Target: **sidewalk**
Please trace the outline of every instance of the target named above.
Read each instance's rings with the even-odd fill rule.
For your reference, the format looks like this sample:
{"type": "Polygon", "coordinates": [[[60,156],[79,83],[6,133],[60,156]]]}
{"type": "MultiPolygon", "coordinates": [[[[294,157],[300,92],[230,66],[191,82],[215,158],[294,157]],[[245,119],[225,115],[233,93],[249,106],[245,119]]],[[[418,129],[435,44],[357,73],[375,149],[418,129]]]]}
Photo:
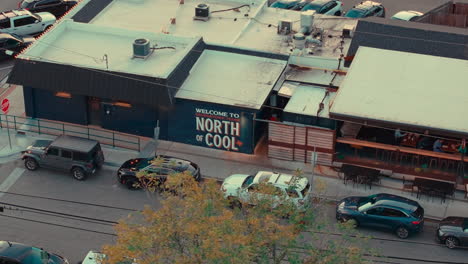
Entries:
{"type": "MultiPolygon", "coordinates": [[[[344,185],[337,172],[327,166],[317,165],[313,171],[311,164],[268,159],[265,155],[251,155],[229,152],[160,140],[157,145],[154,141],[149,141],[140,152],[117,148],[102,146],[106,161],[105,166],[118,167],[125,161],[132,158],[153,156],[157,147],[157,154],[173,156],[188,159],[200,165],[202,177],[222,180],[232,174],[237,173],[253,174],[259,170],[270,170],[287,173],[291,173],[297,169],[301,169],[306,176],[313,179],[314,194],[333,200],[338,200],[344,197],[366,195],[383,192],[407,197],[418,201],[425,209],[426,218],[438,219],[455,215],[467,216],[466,209],[468,205],[468,200],[464,198],[464,193],[457,190],[453,198],[449,198],[443,203],[440,198],[429,198],[425,196],[417,199],[415,194],[403,191],[402,180],[383,176],[381,184],[372,186],[372,190],[361,185],[355,185],[351,183],[344,185]]],[[[40,138],[45,139],[52,139],[54,136],[32,134],[24,135],[17,134],[15,130],[10,130],[11,148],[7,129],[0,129],[0,164],[20,158],[20,151],[23,150],[35,140],[40,138]]]]}

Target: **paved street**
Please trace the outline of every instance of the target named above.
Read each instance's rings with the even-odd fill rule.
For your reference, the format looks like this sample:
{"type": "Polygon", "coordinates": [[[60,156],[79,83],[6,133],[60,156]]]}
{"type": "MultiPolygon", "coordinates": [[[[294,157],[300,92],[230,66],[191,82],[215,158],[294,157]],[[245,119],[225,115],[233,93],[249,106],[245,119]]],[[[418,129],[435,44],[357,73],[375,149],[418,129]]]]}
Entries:
{"type": "MultiPolygon", "coordinates": [[[[10,205],[5,205],[8,209],[0,215],[0,237],[5,240],[18,241],[25,243],[37,245],[66,256],[73,263],[80,261],[90,249],[99,249],[104,243],[112,243],[114,238],[111,223],[142,207],[150,201],[143,191],[130,191],[117,184],[115,177],[115,168],[106,167],[96,175],[83,182],[78,182],[65,173],[43,169],[33,172],[25,170],[21,161],[14,161],[0,165],[0,179],[2,183],[0,190],[9,192],[9,194],[0,194],[1,201],[10,205]],[[121,208],[126,208],[131,210],[89,205],[91,204],[104,205],[121,208]],[[51,215],[52,212],[60,212],[62,217],[51,215]],[[86,219],[73,217],[73,215],[90,218],[86,219]],[[44,197],[61,200],[61,201],[39,198],[44,197]],[[5,185],[12,185],[9,189],[5,190],[5,185]],[[109,222],[98,222],[98,220],[105,220],[109,222]],[[40,212],[31,209],[42,209],[40,212]],[[18,206],[25,206],[30,208],[22,208],[18,206]],[[27,221],[17,218],[29,219],[27,221]],[[26,194],[27,196],[14,194],[26,194]],[[80,203],[66,202],[73,201],[80,203]]],[[[432,263],[466,263],[467,250],[450,250],[434,242],[435,223],[428,223],[423,233],[403,241],[398,239],[391,233],[383,232],[367,229],[360,229],[364,235],[371,235],[375,237],[371,242],[372,246],[378,249],[380,254],[396,258],[378,258],[387,263],[424,263],[417,261],[413,261],[409,259],[420,259],[436,261],[432,263]]],[[[326,206],[324,217],[329,223],[335,223],[334,214],[334,204],[326,206]]]]}

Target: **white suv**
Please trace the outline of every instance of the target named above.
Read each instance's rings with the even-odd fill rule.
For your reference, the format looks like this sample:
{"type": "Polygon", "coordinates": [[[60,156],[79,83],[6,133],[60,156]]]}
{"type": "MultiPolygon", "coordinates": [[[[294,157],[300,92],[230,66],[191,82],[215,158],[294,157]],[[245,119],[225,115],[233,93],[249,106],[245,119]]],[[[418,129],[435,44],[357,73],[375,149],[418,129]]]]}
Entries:
{"type": "Polygon", "coordinates": [[[33,13],[27,10],[20,9],[0,13],[0,32],[7,33],[13,33],[21,36],[30,35],[34,35],[40,33],[44,31],[53,25],[56,21],[56,17],[52,14],[47,12],[33,13]]]}
{"type": "Polygon", "coordinates": [[[257,197],[271,198],[273,201],[273,207],[280,205],[281,201],[290,201],[301,211],[306,209],[310,205],[311,185],[308,180],[308,179],[302,176],[295,176],[287,174],[283,174],[274,172],[260,171],[256,175],[236,174],[232,175],[225,179],[221,187],[221,191],[224,193],[224,197],[231,200],[238,200],[242,203],[255,203],[255,199],[253,199],[253,194],[257,197]],[[258,187],[261,183],[270,184],[275,188],[275,192],[262,193],[262,189],[258,187]]]}

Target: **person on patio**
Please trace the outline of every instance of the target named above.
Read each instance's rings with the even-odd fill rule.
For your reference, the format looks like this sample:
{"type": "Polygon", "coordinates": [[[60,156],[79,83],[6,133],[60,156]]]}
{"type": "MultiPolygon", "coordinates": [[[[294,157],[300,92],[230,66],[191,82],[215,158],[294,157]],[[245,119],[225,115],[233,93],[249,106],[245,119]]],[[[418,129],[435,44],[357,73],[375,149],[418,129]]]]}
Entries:
{"type": "Polygon", "coordinates": [[[459,153],[466,154],[466,146],[460,143],[461,144],[459,144],[457,149],[459,153]]]}
{"type": "Polygon", "coordinates": [[[402,133],[400,129],[399,128],[395,130],[395,142],[398,146],[399,145],[402,139],[406,134],[407,133],[402,133]]]}
{"type": "Polygon", "coordinates": [[[434,142],[433,147],[433,151],[436,152],[443,152],[442,147],[442,143],[444,142],[440,139],[438,139],[434,142]]]}

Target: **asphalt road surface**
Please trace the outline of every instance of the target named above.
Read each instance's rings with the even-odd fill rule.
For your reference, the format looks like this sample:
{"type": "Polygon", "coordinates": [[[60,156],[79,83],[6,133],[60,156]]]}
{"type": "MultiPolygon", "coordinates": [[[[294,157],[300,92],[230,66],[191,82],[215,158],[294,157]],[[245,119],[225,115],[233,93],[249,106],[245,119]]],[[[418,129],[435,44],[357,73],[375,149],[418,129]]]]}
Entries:
{"type": "MultiPolygon", "coordinates": [[[[142,191],[129,191],[117,182],[115,176],[116,168],[105,167],[95,175],[82,182],[76,181],[67,173],[43,169],[32,172],[24,169],[22,161],[15,161],[0,165],[0,189],[9,193],[0,193],[0,201],[6,209],[0,215],[0,240],[9,240],[39,246],[67,257],[72,264],[81,261],[88,251],[92,249],[100,249],[102,245],[112,243],[115,239],[113,227],[113,223],[150,203],[149,197],[142,191]]],[[[392,233],[360,228],[359,231],[366,235],[372,236],[371,245],[376,248],[378,253],[390,258],[377,258],[375,263],[394,263],[419,264],[429,260],[433,263],[467,263],[468,250],[450,250],[434,242],[435,223],[427,223],[423,233],[418,234],[406,240],[400,240],[392,233]]],[[[330,204],[322,210],[324,219],[330,223],[335,223],[334,212],[334,205],[330,204]]],[[[339,235],[327,234],[319,234],[320,238],[339,239],[339,235]]],[[[158,202],[151,205],[158,209],[158,202]]],[[[330,233],[334,233],[334,229],[330,229],[330,233]]]]}

